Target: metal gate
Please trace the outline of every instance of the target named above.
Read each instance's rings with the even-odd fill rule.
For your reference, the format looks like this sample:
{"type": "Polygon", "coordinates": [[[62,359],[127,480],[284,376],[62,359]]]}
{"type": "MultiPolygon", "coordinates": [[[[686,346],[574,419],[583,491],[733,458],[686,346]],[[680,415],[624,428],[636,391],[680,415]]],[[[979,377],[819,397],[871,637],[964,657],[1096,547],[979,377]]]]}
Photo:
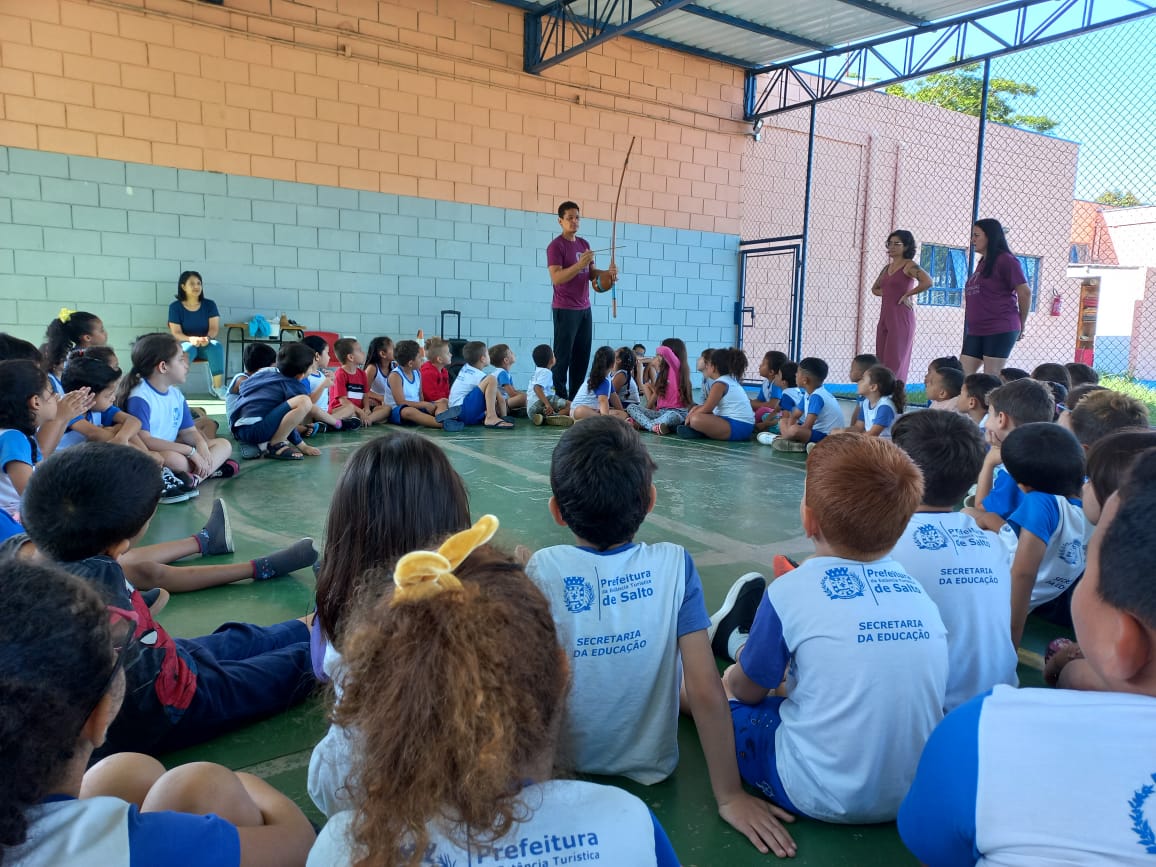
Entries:
{"type": "Polygon", "coordinates": [[[795,235],[740,242],[739,300],[735,305],[735,323],[737,327],[739,347],[744,349],[755,367],[762,354],[771,349],[780,349],[794,359],[800,355],[802,336],[801,327],[803,300],[801,265],[802,235],[795,235]]]}

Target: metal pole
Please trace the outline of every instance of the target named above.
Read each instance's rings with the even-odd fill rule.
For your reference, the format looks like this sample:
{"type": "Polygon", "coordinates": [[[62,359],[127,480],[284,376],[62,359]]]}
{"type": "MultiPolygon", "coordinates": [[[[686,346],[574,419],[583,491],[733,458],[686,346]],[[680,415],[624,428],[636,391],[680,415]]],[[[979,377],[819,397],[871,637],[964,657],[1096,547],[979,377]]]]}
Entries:
{"type": "MultiPolygon", "coordinates": [[[[982,173],[984,160],[988,102],[990,83],[991,61],[989,57],[984,61],[978,135],[971,222],[973,226],[978,221],[982,183],[982,173]]],[[[975,250],[969,243],[969,272],[974,269],[975,250]]]]}
{"type": "Polygon", "coordinates": [[[792,308],[791,333],[791,357],[797,359],[801,356],[802,331],[807,260],[815,144],[816,122],[816,105],[813,101],[810,106],[809,128],[805,184],[805,195],[801,247],[797,273],[796,290],[792,308]]]}

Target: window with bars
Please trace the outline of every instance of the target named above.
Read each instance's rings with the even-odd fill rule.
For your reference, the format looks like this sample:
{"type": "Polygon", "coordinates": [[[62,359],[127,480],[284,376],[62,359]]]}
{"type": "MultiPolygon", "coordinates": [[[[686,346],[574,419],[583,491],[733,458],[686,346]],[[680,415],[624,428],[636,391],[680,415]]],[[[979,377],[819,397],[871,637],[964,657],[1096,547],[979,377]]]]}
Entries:
{"type": "Polygon", "coordinates": [[[961,307],[963,293],[968,271],[967,250],[962,248],[925,244],[921,247],[920,265],[931,276],[932,282],[931,288],[917,296],[917,302],[924,306],[961,307]]]}

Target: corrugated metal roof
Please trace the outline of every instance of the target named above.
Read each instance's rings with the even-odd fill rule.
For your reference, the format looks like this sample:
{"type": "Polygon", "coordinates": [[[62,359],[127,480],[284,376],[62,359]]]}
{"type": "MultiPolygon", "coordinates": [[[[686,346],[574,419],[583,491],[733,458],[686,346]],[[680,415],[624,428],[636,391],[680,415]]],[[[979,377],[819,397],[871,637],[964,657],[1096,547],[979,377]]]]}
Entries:
{"type": "MultiPolygon", "coordinates": [[[[639,28],[638,34],[658,39],[691,52],[730,57],[749,67],[769,65],[807,54],[821,46],[832,47],[910,29],[913,23],[885,14],[889,10],[929,22],[999,5],[988,0],[890,0],[872,3],[866,0],[701,0],[689,6],[672,11],[639,28]],[[757,32],[761,28],[799,37],[793,40],[757,32]],[[724,23],[720,18],[733,19],[733,23],[724,23]]],[[[593,15],[593,0],[574,0],[569,9],[581,18],[593,15]]],[[[553,6],[553,0],[515,0],[510,4],[530,9],[553,6]]],[[[643,11],[647,4],[633,0],[643,11]]]]}

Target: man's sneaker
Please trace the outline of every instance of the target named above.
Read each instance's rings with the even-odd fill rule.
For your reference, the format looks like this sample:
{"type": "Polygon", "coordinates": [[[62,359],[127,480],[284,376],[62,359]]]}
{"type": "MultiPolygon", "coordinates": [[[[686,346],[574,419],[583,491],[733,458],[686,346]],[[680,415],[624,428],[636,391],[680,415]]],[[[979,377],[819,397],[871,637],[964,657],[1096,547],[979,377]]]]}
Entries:
{"type": "Polygon", "coordinates": [[[543,425],[545,417],[543,413],[537,412],[531,415],[531,420],[535,426],[539,426],[543,425]]]}
{"type": "Polygon", "coordinates": [[[685,424],[680,424],[676,429],[676,433],[678,437],[686,439],[695,439],[704,438],[704,434],[685,424]]]}
{"type": "Polygon", "coordinates": [[[777,438],[777,435],[769,431],[764,431],[757,434],[756,439],[758,443],[769,446],[773,444],[777,438]]]}
{"type": "Polygon", "coordinates": [[[167,504],[177,503],[186,501],[190,498],[183,483],[173,473],[169,468],[164,467],[161,474],[162,488],[160,503],[167,504]]]}
{"type": "Polygon", "coordinates": [[[806,451],[807,444],[802,443],[786,439],[780,436],[775,438],[771,444],[771,446],[775,451],[800,453],[806,451]]]}
{"type": "Polygon", "coordinates": [[[749,633],[766,588],[766,580],[760,573],[752,572],[741,576],[730,588],[721,608],[711,616],[708,634],[714,655],[729,660],[729,643],[731,635],[737,630],[741,633],[749,633]]]}
{"type": "Polygon", "coordinates": [[[547,426],[570,427],[574,424],[574,420],[571,416],[558,413],[553,414],[545,417],[544,422],[547,426]]]}
{"type": "Polygon", "coordinates": [[[207,556],[226,554],[234,552],[231,528],[225,503],[220,499],[215,499],[209,519],[203,528],[197,535],[202,555],[207,556]]]}
{"type": "Polygon", "coordinates": [[[354,431],[362,427],[362,423],[361,419],[355,416],[353,416],[341,420],[341,426],[340,431],[345,432],[350,431],[354,431]]]}

